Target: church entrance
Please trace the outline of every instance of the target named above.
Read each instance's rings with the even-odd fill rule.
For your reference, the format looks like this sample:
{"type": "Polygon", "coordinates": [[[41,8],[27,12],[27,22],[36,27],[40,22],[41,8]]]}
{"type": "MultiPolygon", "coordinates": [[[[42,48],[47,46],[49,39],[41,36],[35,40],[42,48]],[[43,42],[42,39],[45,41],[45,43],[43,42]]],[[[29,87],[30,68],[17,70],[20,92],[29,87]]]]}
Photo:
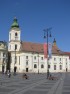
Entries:
{"type": "Polygon", "coordinates": [[[28,72],[28,68],[26,68],[26,72],[28,72]]]}

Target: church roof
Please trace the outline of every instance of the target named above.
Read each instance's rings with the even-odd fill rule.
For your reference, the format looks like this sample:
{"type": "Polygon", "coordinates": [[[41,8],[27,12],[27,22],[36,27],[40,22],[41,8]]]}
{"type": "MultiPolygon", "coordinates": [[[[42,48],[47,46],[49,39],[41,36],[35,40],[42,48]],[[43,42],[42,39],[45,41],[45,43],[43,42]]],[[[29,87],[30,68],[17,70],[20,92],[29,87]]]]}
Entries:
{"type": "Polygon", "coordinates": [[[70,52],[65,52],[65,54],[69,56],[70,59],[70,52]]]}
{"type": "MultiPolygon", "coordinates": [[[[27,42],[21,42],[21,50],[20,48],[21,52],[25,51],[23,52],[32,52],[43,53],[44,55],[44,44],[37,43],[27,42]]],[[[67,54],[59,49],[56,44],[56,41],[54,41],[52,46],[52,50],[51,51],[53,55],[67,55],[67,54]]]]}
{"type": "Polygon", "coordinates": [[[28,42],[22,42],[21,45],[21,51],[30,52],[34,52],[43,53],[44,52],[43,45],[43,44],[34,43],[28,42]]]}

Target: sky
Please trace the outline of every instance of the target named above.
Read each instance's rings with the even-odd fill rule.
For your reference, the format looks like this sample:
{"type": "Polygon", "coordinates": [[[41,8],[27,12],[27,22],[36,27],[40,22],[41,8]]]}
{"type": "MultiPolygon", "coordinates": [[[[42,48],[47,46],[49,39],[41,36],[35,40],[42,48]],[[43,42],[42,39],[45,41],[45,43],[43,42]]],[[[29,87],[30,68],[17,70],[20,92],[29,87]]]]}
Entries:
{"type": "Polygon", "coordinates": [[[47,37],[45,40],[44,37],[44,29],[52,28],[48,33],[50,34],[51,31],[52,38],[48,37],[48,40],[49,42],[53,43],[54,37],[56,40],[56,42],[59,49],[63,51],[70,52],[70,0],[0,0],[0,41],[3,41],[4,40],[8,42],[9,38],[9,34],[10,28],[13,22],[14,17],[16,17],[18,21],[21,31],[21,40],[23,41],[39,43],[45,43],[47,39],[47,37]]]}

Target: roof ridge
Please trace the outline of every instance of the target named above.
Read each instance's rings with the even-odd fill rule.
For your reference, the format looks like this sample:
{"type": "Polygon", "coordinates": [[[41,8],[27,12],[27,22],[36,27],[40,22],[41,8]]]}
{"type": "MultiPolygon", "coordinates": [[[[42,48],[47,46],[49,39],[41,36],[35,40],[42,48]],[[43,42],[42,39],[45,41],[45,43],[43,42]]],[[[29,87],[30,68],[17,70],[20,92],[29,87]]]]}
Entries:
{"type": "Polygon", "coordinates": [[[27,43],[36,44],[40,45],[41,44],[45,44],[43,43],[32,42],[28,41],[30,42],[26,41],[22,41],[23,44],[24,42],[27,43]]]}

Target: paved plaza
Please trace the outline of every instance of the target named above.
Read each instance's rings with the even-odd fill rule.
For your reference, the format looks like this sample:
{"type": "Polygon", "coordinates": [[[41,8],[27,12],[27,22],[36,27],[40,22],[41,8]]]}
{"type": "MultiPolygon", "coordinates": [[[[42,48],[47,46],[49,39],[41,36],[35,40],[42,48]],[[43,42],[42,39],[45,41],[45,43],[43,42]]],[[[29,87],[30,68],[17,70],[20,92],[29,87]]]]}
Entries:
{"type": "Polygon", "coordinates": [[[22,78],[22,74],[18,74],[14,76],[13,73],[9,79],[8,76],[4,74],[0,74],[0,94],[70,94],[70,73],[57,73],[55,74],[51,74],[58,78],[58,80],[49,80],[45,78],[47,78],[46,76],[48,75],[44,74],[27,74],[29,77],[29,79],[24,79],[22,78]]]}

